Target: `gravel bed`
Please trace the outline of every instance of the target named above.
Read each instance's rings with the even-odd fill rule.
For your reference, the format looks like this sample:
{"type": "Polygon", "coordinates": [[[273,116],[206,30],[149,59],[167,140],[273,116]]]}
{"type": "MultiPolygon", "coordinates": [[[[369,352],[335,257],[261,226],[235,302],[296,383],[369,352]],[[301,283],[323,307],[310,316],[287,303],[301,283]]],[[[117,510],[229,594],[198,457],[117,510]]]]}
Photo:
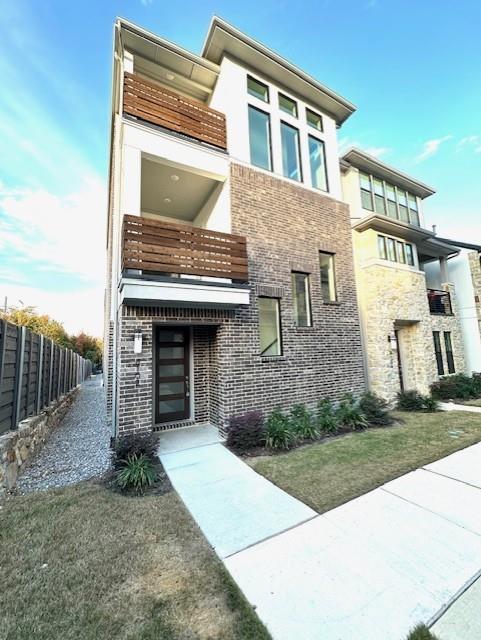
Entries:
{"type": "Polygon", "coordinates": [[[110,432],[107,424],[102,376],[98,375],[83,383],[76,398],[62,422],[51,434],[47,442],[37,455],[28,464],[18,479],[16,492],[20,494],[73,484],[98,475],[106,471],[110,466],[110,432]]]}

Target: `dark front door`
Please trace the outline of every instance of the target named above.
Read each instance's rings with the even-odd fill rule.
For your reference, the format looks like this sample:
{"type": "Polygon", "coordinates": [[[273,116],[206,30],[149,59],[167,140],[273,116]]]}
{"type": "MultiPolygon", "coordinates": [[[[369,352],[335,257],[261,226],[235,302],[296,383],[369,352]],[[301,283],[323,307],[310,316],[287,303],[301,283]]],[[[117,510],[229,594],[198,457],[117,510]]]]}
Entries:
{"type": "Polygon", "coordinates": [[[170,328],[156,327],[155,356],[155,423],[161,423],[185,419],[190,417],[189,364],[190,359],[189,348],[189,328],[170,328]]]}
{"type": "Polygon", "coordinates": [[[401,351],[400,338],[400,334],[399,330],[395,330],[397,359],[400,388],[401,392],[405,391],[404,386],[404,378],[403,365],[401,351]]]}

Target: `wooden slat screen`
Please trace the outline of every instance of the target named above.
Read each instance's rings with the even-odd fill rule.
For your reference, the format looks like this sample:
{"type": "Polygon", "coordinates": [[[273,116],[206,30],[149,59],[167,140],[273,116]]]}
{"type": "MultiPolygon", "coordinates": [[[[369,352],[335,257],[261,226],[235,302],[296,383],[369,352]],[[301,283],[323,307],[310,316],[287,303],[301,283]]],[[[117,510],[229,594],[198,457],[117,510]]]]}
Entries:
{"type": "Polygon", "coordinates": [[[148,219],[142,217],[126,215],[124,219],[123,238],[123,268],[166,274],[205,276],[231,279],[246,282],[248,278],[248,268],[246,240],[243,236],[222,233],[192,226],[148,219]]]}
{"type": "Polygon", "coordinates": [[[124,72],[123,111],[124,113],[144,120],[220,148],[224,150],[227,148],[225,115],[208,107],[201,103],[176,93],[175,92],[136,74],[124,72]]]}

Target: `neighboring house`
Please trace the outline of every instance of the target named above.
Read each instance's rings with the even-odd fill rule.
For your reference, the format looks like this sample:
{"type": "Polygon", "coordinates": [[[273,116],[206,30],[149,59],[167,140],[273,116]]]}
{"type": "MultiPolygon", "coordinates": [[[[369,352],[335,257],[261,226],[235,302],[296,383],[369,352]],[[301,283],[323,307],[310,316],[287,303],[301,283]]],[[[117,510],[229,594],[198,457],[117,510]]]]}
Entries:
{"type": "Polygon", "coordinates": [[[455,270],[447,267],[459,252],[457,243],[438,238],[434,232],[425,228],[422,208],[424,199],[434,193],[433,189],[357,149],[351,149],[341,159],[344,198],[350,207],[352,223],[357,286],[363,334],[368,383],[371,390],[391,400],[399,390],[415,389],[428,394],[430,385],[441,376],[458,372],[464,372],[466,368],[457,289],[454,285],[455,270]],[[425,271],[431,274],[437,271],[437,278],[426,277],[425,271]]]}
{"type": "MultiPolygon", "coordinates": [[[[351,224],[348,206],[343,203],[336,131],[353,112],[354,106],[262,45],[215,17],[200,57],[121,19],[115,25],[108,229],[108,278],[105,301],[107,394],[114,435],[207,422],[224,429],[230,416],[254,409],[266,411],[300,402],[312,405],[325,396],[337,399],[347,392],[361,393],[365,387],[364,371],[354,269],[351,224]]],[[[461,366],[461,348],[457,352],[453,320],[445,319],[452,334],[456,360],[461,366]]]]}
{"type": "MultiPolygon", "coordinates": [[[[481,246],[470,243],[451,240],[442,240],[455,246],[459,249],[459,254],[449,259],[449,275],[456,291],[457,312],[461,324],[461,328],[465,349],[466,373],[471,374],[475,372],[481,372],[481,246]]],[[[439,266],[433,262],[425,265],[426,278],[429,287],[436,288],[440,287],[441,277],[439,266]]]]}

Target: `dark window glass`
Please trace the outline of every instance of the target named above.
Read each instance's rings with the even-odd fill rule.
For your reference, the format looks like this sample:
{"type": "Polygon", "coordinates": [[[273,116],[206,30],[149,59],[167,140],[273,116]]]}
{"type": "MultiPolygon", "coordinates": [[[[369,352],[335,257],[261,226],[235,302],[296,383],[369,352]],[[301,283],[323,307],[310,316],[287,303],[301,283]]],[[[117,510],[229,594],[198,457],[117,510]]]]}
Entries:
{"type": "Polygon", "coordinates": [[[268,86],[253,78],[248,75],[247,81],[248,93],[265,102],[269,103],[269,93],[268,86]]]}
{"type": "Polygon", "coordinates": [[[256,166],[268,170],[272,170],[270,131],[270,120],[268,114],[249,105],[249,136],[251,163],[256,166]]]}
{"type": "Polygon", "coordinates": [[[372,211],[374,210],[372,191],[371,183],[369,175],[360,173],[361,200],[363,208],[372,211]]]}
{"type": "Polygon", "coordinates": [[[380,258],[384,259],[385,260],[387,259],[386,238],[383,236],[378,235],[378,249],[380,258]]]}
{"type": "Polygon", "coordinates": [[[305,327],[311,326],[311,312],[310,303],[309,280],[308,274],[303,273],[293,272],[292,275],[293,300],[294,306],[294,315],[296,326],[305,327]]]}
{"type": "Polygon", "coordinates": [[[414,266],[414,255],[413,248],[411,244],[407,243],[405,246],[406,260],[407,264],[411,266],[414,266]]]}
{"type": "Polygon", "coordinates": [[[395,189],[392,185],[386,184],[387,209],[387,213],[390,217],[397,218],[398,216],[397,210],[396,197],[395,189]]]}
{"type": "Polygon", "coordinates": [[[375,202],[375,211],[380,214],[385,215],[386,213],[386,208],[384,196],[384,188],[382,180],[374,179],[373,182],[374,186],[375,202]]]}
{"type": "Polygon", "coordinates": [[[313,187],[328,192],[328,187],[327,170],[326,166],[325,147],[324,142],[312,136],[308,136],[309,152],[311,175],[313,187]]]}
{"type": "Polygon", "coordinates": [[[306,120],[308,125],[322,132],[323,129],[322,116],[314,112],[309,109],[306,109],[306,120]]]}
{"type": "Polygon", "coordinates": [[[453,353],[452,349],[451,332],[444,332],[444,336],[446,356],[448,368],[448,373],[452,374],[455,373],[455,367],[453,353]]]}
{"type": "Polygon", "coordinates": [[[397,258],[398,262],[405,264],[406,262],[405,250],[405,246],[403,242],[397,241],[396,245],[397,249],[397,258]]]}
{"type": "Polygon", "coordinates": [[[329,253],[320,252],[320,269],[321,291],[324,301],[336,301],[337,299],[336,283],[335,272],[334,255],[329,253]]]}
{"type": "Polygon", "coordinates": [[[283,111],[295,117],[298,117],[297,104],[295,101],[280,93],[279,93],[278,97],[279,103],[279,108],[283,111]]]}
{"type": "Polygon", "coordinates": [[[283,175],[291,179],[298,181],[302,180],[300,159],[299,136],[299,131],[295,128],[281,121],[282,164],[283,168],[283,175]]]}
{"type": "Polygon", "coordinates": [[[387,238],[387,246],[388,260],[395,262],[396,262],[396,253],[395,242],[392,238],[387,238]]]}
{"type": "Polygon", "coordinates": [[[417,201],[416,197],[410,194],[408,194],[409,209],[410,223],[414,225],[419,226],[420,223],[418,210],[417,201]]]}
{"type": "Polygon", "coordinates": [[[444,375],[444,367],[441,348],[440,333],[439,331],[434,331],[433,333],[434,347],[437,366],[438,375],[444,375]]]}
{"type": "Polygon", "coordinates": [[[279,308],[279,300],[275,298],[258,297],[259,322],[260,348],[260,354],[263,356],[274,356],[281,355],[280,315],[279,308]]]}

